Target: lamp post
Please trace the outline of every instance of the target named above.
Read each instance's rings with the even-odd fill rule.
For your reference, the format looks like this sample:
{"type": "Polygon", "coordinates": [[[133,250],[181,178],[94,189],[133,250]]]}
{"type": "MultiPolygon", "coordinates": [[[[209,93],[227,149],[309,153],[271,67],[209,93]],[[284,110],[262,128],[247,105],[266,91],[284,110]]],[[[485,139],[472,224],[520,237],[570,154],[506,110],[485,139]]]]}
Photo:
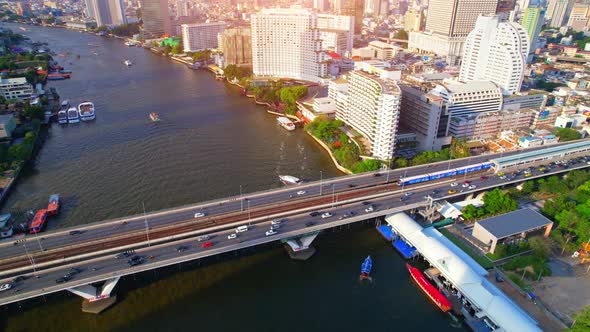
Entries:
{"type": "Polygon", "coordinates": [[[334,207],[335,201],[335,185],[336,184],[332,183],[332,208],[334,207]]]}
{"type": "MultiPolygon", "coordinates": [[[[402,186],[401,193],[405,192],[404,191],[405,183],[405,181],[402,182],[402,186]]],[[[407,171],[408,170],[404,171],[404,175],[402,179],[405,179],[406,177],[407,171]]]]}
{"type": "Polygon", "coordinates": [[[34,260],[33,256],[29,253],[27,248],[26,245],[26,241],[24,241],[23,244],[25,251],[26,254],[28,258],[31,263],[34,273],[36,273],[35,261],[34,260]]]}
{"type": "Polygon", "coordinates": [[[240,198],[241,210],[242,212],[244,208],[243,205],[243,198],[242,185],[240,185],[240,198]]]}
{"type": "Polygon", "coordinates": [[[320,196],[322,196],[323,182],[323,173],[324,172],[320,171],[320,196]]]}

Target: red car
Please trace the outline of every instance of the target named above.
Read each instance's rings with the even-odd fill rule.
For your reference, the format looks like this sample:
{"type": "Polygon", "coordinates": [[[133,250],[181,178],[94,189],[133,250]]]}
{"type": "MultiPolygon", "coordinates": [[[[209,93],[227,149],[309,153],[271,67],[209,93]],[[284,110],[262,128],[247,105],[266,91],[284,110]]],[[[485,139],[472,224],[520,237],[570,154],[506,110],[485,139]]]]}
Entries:
{"type": "Polygon", "coordinates": [[[202,249],[203,248],[207,248],[213,246],[213,243],[210,241],[208,241],[201,244],[202,249]]]}
{"type": "Polygon", "coordinates": [[[486,176],[481,176],[480,179],[482,180],[486,180],[489,178],[486,176]]]}

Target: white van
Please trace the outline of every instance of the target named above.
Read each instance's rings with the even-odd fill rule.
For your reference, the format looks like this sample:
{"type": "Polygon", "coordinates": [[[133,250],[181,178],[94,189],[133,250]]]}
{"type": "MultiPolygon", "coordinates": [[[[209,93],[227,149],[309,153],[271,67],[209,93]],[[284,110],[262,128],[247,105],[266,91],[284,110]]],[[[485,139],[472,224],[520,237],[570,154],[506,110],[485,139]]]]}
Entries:
{"type": "Polygon", "coordinates": [[[236,228],[236,233],[239,233],[248,231],[248,226],[244,225],[245,226],[240,226],[236,228]]]}

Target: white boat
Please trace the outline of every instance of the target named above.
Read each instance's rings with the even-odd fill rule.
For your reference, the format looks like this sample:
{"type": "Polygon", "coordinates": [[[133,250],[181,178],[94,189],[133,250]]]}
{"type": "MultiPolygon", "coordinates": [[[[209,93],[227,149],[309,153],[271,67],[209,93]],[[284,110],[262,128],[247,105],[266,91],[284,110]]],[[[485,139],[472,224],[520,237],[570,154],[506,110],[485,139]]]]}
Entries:
{"type": "Polygon", "coordinates": [[[151,112],[149,115],[149,116],[153,123],[154,122],[159,122],[160,120],[159,115],[155,112],[151,112]]]}
{"type": "Polygon", "coordinates": [[[81,121],[90,121],[95,119],[95,108],[93,103],[88,101],[87,101],[78,105],[78,113],[81,121]]]}
{"type": "Polygon", "coordinates": [[[129,60],[127,58],[124,62],[125,65],[127,66],[131,66],[132,64],[133,63],[129,60]]]}
{"type": "Polygon", "coordinates": [[[133,43],[128,41],[124,43],[126,44],[125,45],[129,47],[131,47],[135,46],[135,43],[133,43]]]}
{"type": "Polygon", "coordinates": [[[60,110],[57,115],[58,117],[58,123],[61,124],[67,124],[68,122],[68,118],[67,111],[65,110],[60,110]]]}
{"type": "Polygon", "coordinates": [[[298,178],[293,176],[287,175],[279,175],[279,178],[282,183],[286,185],[290,185],[299,184],[301,183],[301,180],[298,178]]]}
{"type": "Polygon", "coordinates": [[[289,131],[291,131],[295,130],[295,126],[294,124],[289,118],[285,117],[277,117],[277,120],[280,125],[284,128],[289,131]]]}
{"type": "Polygon", "coordinates": [[[71,123],[77,123],[80,121],[79,118],[78,110],[74,107],[68,109],[67,114],[68,122],[71,123]]]}

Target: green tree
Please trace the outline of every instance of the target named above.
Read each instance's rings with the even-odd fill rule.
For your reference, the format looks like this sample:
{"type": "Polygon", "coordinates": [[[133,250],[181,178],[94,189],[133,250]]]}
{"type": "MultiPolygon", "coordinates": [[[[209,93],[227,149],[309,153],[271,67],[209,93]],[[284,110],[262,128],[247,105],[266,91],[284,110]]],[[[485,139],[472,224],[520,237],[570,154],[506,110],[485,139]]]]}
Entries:
{"type": "Polygon", "coordinates": [[[487,215],[494,215],[498,214],[505,213],[516,210],[518,207],[518,203],[507,194],[498,188],[486,193],[483,198],[484,205],[483,208],[487,215]]]}
{"type": "Polygon", "coordinates": [[[29,104],[26,104],[23,109],[23,113],[27,118],[31,119],[35,119],[44,120],[45,114],[44,108],[41,106],[33,106],[29,104]]]}
{"type": "Polygon", "coordinates": [[[404,30],[399,30],[396,35],[396,39],[404,40],[408,40],[408,33],[404,30]]]}
{"type": "Polygon", "coordinates": [[[552,245],[548,238],[545,238],[540,236],[536,236],[529,239],[528,238],[528,242],[529,246],[533,253],[536,257],[545,259],[548,258],[551,253],[551,249],[552,245]]]}
{"type": "Polygon", "coordinates": [[[174,45],[171,50],[171,53],[175,55],[180,53],[180,45],[176,44],[178,45],[174,45]]]}
{"type": "Polygon", "coordinates": [[[166,56],[170,54],[171,50],[171,47],[169,45],[165,45],[163,48],[163,52],[166,56]]]}
{"type": "Polygon", "coordinates": [[[568,330],[572,332],[585,332],[590,331],[590,306],[587,306],[578,313],[574,315],[575,322],[574,326],[569,329],[568,330]]]}
{"type": "Polygon", "coordinates": [[[581,137],[580,132],[579,134],[576,130],[569,128],[558,128],[552,133],[557,136],[558,136],[561,142],[563,142],[580,139],[581,137]]]}
{"type": "Polygon", "coordinates": [[[378,160],[368,159],[357,163],[354,170],[354,173],[363,173],[365,172],[378,170],[380,168],[381,164],[378,160]]]}
{"type": "Polygon", "coordinates": [[[395,168],[403,168],[408,166],[408,160],[404,158],[396,158],[393,163],[395,168]]]}
{"type": "Polygon", "coordinates": [[[522,184],[522,188],[521,192],[524,194],[528,194],[532,193],[535,189],[535,182],[533,181],[526,181],[526,182],[522,184]]]}

